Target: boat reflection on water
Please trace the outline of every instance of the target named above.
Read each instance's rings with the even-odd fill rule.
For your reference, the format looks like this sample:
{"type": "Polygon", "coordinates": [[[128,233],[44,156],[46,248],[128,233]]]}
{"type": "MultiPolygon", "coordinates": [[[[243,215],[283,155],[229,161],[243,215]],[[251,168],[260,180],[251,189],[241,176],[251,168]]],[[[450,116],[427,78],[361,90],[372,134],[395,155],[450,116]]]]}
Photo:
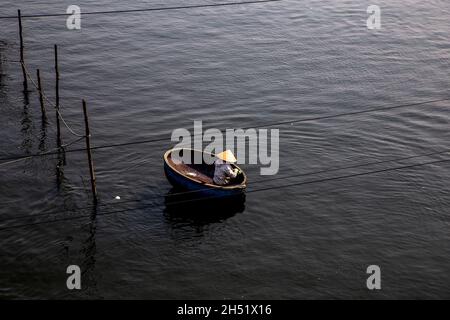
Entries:
{"type": "Polygon", "coordinates": [[[169,221],[173,224],[188,225],[199,227],[223,221],[245,210],[245,194],[230,196],[214,197],[203,196],[196,192],[186,192],[186,190],[176,188],[172,188],[165,197],[165,206],[164,213],[169,221]]]}

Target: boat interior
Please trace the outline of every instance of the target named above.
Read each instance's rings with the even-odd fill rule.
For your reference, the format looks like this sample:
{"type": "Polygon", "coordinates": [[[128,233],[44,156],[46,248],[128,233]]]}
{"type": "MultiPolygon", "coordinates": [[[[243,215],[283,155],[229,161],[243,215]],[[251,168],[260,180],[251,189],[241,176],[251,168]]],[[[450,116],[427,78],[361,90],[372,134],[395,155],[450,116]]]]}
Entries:
{"type": "MultiPolygon", "coordinates": [[[[214,185],[213,178],[214,177],[215,165],[213,164],[208,164],[204,162],[203,157],[201,157],[203,164],[194,164],[195,154],[196,153],[198,154],[197,157],[202,156],[202,152],[194,150],[186,149],[181,149],[178,156],[182,157],[186,156],[185,152],[190,153],[191,160],[189,164],[184,163],[178,159],[174,160],[171,153],[167,156],[167,160],[171,166],[177,170],[181,174],[197,181],[204,184],[210,184],[214,185]]],[[[241,170],[240,173],[228,186],[238,185],[243,184],[245,177],[241,170]]],[[[233,168],[237,168],[237,166],[232,163],[233,168]]]]}

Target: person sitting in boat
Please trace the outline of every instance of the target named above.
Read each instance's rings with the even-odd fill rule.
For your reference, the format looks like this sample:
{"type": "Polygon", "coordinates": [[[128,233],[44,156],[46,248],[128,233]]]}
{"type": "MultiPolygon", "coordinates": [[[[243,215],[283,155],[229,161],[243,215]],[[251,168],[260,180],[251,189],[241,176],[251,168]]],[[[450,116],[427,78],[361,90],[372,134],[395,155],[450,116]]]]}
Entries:
{"type": "Polygon", "coordinates": [[[233,154],[230,150],[226,150],[217,155],[217,158],[214,163],[215,165],[215,169],[214,173],[213,182],[217,185],[226,185],[231,184],[232,180],[236,178],[239,172],[238,168],[233,168],[230,163],[235,163],[237,160],[233,154]]]}

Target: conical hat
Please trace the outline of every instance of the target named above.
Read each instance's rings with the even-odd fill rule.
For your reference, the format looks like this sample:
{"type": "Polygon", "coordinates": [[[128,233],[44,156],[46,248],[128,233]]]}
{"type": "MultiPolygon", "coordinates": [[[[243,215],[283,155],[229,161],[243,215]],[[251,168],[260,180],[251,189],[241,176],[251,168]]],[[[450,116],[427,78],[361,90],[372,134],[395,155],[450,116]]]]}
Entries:
{"type": "Polygon", "coordinates": [[[226,150],[216,155],[218,158],[224,161],[229,163],[233,163],[237,162],[237,160],[234,155],[230,150],[226,150]]]}

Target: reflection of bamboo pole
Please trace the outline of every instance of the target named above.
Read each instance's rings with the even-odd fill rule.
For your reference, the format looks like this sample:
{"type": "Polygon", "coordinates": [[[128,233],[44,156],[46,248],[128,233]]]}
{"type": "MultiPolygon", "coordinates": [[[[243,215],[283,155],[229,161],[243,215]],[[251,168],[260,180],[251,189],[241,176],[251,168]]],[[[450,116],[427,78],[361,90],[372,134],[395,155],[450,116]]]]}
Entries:
{"type": "Polygon", "coordinates": [[[45,119],[46,119],[46,113],[43,96],[41,80],[40,74],[40,70],[38,68],[37,70],[37,79],[38,83],[39,99],[41,108],[42,118],[45,119]]]}
{"type": "Polygon", "coordinates": [[[97,203],[97,195],[96,182],[94,165],[93,163],[91,147],[90,142],[90,133],[88,116],[87,112],[86,103],[84,99],[82,100],[84,116],[85,124],[85,128],[86,148],[88,156],[90,175],[91,182],[91,186],[94,202],[95,203],[97,203]]]}
{"type": "Polygon", "coordinates": [[[60,148],[62,144],[60,125],[60,120],[59,109],[60,105],[59,88],[59,74],[58,59],[58,55],[57,46],[55,43],[54,48],[55,72],[56,81],[55,88],[55,100],[56,116],[57,136],[57,144],[58,148],[60,148]]]}
{"type": "Polygon", "coordinates": [[[25,68],[24,63],[24,51],[23,36],[22,23],[21,16],[21,12],[22,11],[18,10],[19,34],[20,38],[20,62],[21,64],[24,81],[23,82],[24,88],[24,92],[27,92],[28,90],[27,77],[25,68]]]}

